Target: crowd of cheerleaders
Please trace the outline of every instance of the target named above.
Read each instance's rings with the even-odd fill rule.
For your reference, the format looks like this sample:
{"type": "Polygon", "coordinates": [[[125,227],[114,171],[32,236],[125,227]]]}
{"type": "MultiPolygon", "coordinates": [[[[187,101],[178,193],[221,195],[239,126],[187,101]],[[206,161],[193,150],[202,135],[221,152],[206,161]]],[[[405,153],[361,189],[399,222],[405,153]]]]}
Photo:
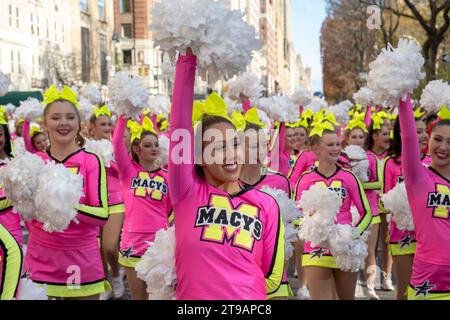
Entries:
{"type": "MultiPolygon", "coordinates": [[[[260,189],[264,186],[283,190],[297,202],[312,185],[321,184],[338,193],[343,201],[334,223],[352,224],[351,206],[355,206],[359,214],[356,225],[359,235],[371,231],[367,238],[368,254],[365,263],[365,278],[369,297],[374,298],[377,243],[382,245],[383,288],[393,290],[391,276],[394,265],[398,299],[450,299],[450,222],[449,218],[450,174],[450,119],[439,118],[431,124],[426,124],[422,114],[413,110],[410,99],[400,100],[398,119],[384,112],[374,113],[370,106],[365,110],[353,110],[352,120],[338,133],[337,123],[328,116],[311,128],[311,116],[305,111],[297,123],[279,123],[276,138],[280,165],[276,173],[260,160],[253,164],[237,164],[236,157],[224,164],[174,163],[170,157],[166,166],[157,161],[159,151],[158,136],[168,134],[157,121],[129,122],[122,114],[113,129],[110,111],[105,107],[95,109],[83,135],[95,140],[112,139],[115,160],[106,169],[98,156],[85,150],[79,114],[74,100],[60,92],[46,97],[43,122],[47,132],[30,128],[29,120],[17,125],[16,135],[24,138],[26,149],[47,161],[54,160],[82,176],[84,192],[77,214],[78,223],[72,222],[64,232],[45,233],[42,223],[34,220],[25,223],[29,236],[25,253],[20,220],[2,188],[0,220],[1,299],[13,299],[20,290],[20,279],[27,278],[38,284],[46,284],[48,297],[59,299],[95,299],[111,290],[110,279],[115,297],[123,295],[123,267],[133,299],[147,299],[146,283],[137,277],[135,267],[159,229],[175,224],[176,249],[177,299],[277,299],[293,296],[286,277],[287,263],[284,258],[284,227],[276,199],[260,189]],[[380,203],[380,196],[404,181],[406,187],[416,231],[401,231],[380,203]],[[362,183],[352,171],[349,159],[340,153],[347,144],[363,147],[369,160],[368,181],[362,183]],[[214,217],[204,216],[201,225],[197,223],[203,209],[219,208],[236,213],[234,218],[255,225],[230,234],[237,222],[226,218],[226,228],[214,222],[214,217]],[[71,265],[80,269],[80,282],[75,289],[67,284],[71,265]]],[[[354,299],[358,274],[340,270],[330,250],[299,241],[295,243],[294,259],[299,283],[298,297],[316,299],[354,299]]],[[[189,54],[178,57],[170,118],[170,132],[177,129],[187,130],[194,145],[194,134],[204,134],[205,130],[212,128],[222,132],[235,132],[227,140],[237,140],[236,124],[225,112],[203,110],[199,118],[202,125],[199,133],[192,122],[196,57],[189,54]]],[[[6,119],[0,119],[0,155],[2,159],[14,157],[6,119]]],[[[264,128],[255,109],[246,107],[244,130],[264,128]]],[[[222,148],[214,146],[215,157],[225,157],[235,144],[231,143],[222,148]]],[[[169,154],[179,141],[171,136],[169,154]]],[[[260,141],[258,148],[266,148],[266,141],[260,141]]],[[[215,142],[203,142],[203,148],[207,147],[215,142]]]]}

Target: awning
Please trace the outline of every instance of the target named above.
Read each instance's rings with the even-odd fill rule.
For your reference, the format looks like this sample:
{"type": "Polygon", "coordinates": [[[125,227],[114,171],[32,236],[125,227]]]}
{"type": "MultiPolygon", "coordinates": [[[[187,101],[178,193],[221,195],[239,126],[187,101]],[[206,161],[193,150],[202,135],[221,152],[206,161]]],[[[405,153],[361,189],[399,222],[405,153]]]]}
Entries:
{"type": "Polygon", "coordinates": [[[0,97],[0,105],[6,105],[10,103],[14,104],[17,108],[19,106],[21,101],[25,101],[26,99],[30,97],[38,99],[39,101],[43,101],[43,96],[41,92],[39,91],[23,92],[19,92],[15,91],[17,92],[9,92],[4,96],[0,97]]]}

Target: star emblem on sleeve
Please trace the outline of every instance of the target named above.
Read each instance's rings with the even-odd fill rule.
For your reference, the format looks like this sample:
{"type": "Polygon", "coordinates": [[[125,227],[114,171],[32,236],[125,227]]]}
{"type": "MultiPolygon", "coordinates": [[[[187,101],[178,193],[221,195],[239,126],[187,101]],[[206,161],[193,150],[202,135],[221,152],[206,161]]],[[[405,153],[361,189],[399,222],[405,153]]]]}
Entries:
{"type": "Polygon", "coordinates": [[[399,243],[400,243],[400,249],[404,249],[402,248],[407,247],[411,245],[411,244],[414,239],[413,236],[412,238],[408,232],[405,237],[401,239],[399,243]]]}
{"type": "Polygon", "coordinates": [[[133,247],[130,247],[125,250],[121,252],[123,258],[128,259],[135,253],[138,252],[134,250],[133,247]]]}
{"type": "Polygon", "coordinates": [[[421,295],[426,298],[431,290],[436,287],[435,285],[431,285],[429,284],[429,280],[427,279],[424,283],[418,286],[415,286],[414,288],[416,292],[415,297],[417,297],[421,295]]]}
{"type": "Polygon", "coordinates": [[[312,259],[316,258],[320,259],[327,251],[327,250],[320,247],[321,248],[319,248],[315,250],[310,253],[310,260],[314,260],[312,259]]]}

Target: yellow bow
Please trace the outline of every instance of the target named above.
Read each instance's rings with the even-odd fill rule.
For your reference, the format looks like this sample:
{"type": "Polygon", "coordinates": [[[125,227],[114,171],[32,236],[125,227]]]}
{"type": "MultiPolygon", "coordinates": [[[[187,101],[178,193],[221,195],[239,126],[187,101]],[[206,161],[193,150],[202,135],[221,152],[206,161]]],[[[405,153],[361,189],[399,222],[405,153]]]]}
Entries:
{"type": "Polygon", "coordinates": [[[160,122],[161,120],[166,119],[164,114],[158,114],[157,117],[157,122],[160,122]]]}
{"type": "Polygon", "coordinates": [[[233,123],[238,131],[244,131],[246,127],[246,122],[242,113],[238,111],[234,111],[231,118],[233,123]]]}
{"type": "Polygon", "coordinates": [[[356,103],[354,107],[354,108],[351,109],[348,113],[349,116],[353,116],[355,114],[359,114],[362,109],[362,106],[360,104],[356,103]]]}
{"type": "Polygon", "coordinates": [[[202,120],[205,115],[222,117],[232,122],[232,119],[228,116],[227,111],[227,106],[224,100],[214,91],[205,101],[204,103],[197,101],[194,102],[193,113],[193,122],[196,123],[202,120]]]}
{"type": "Polygon", "coordinates": [[[426,113],[423,111],[421,111],[421,108],[417,108],[414,112],[414,115],[415,119],[421,119],[426,113]]]}
{"type": "Polygon", "coordinates": [[[314,117],[314,113],[311,109],[307,109],[302,112],[301,117],[305,119],[306,120],[308,120],[314,117]]]}
{"type": "Polygon", "coordinates": [[[93,113],[97,119],[100,115],[104,115],[110,117],[111,117],[111,113],[107,106],[105,105],[104,105],[100,108],[96,105],[94,105],[93,109],[93,113]]]}
{"type": "Polygon", "coordinates": [[[373,129],[377,130],[381,129],[381,127],[384,123],[383,117],[379,114],[381,113],[374,113],[376,114],[372,114],[371,118],[373,122],[373,129]]]}
{"type": "Polygon", "coordinates": [[[156,135],[158,134],[154,128],[153,123],[148,117],[144,117],[142,124],[142,125],[135,121],[128,121],[128,125],[130,129],[131,141],[132,144],[136,139],[140,139],[142,135],[142,133],[146,132],[150,132],[156,135]]]}
{"type": "Polygon", "coordinates": [[[298,121],[294,123],[286,123],[286,127],[293,128],[304,127],[304,128],[308,129],[308,123],[306,119],[302,117],[300,117],[298,121]]]}
{"type": "Polygon", "coordinates": [[[166,120],[163,120],[161,123],[160,127],[160,131],[164,131],[168,128],[169,124],[170,123],[166,120]]]}
{"type": "Polygon", "coordinates": [[[43,131],[37,126],[31,126],[29,133],[30,137],[32,137],[37,133],[43,133],[43,131]]]}
{"type": "MultiPolygon", "coordinates": [[[[356,128],[360,128],[364,132],[368,133],[367,127],[366,126],[363,120],[362,121],[360,117],[355,117],[351,120],[350,120],[346,128],[346,130],[350,130],[350,131],[356,128]]],[[[364,119],[364,116],[363,117],[364,119]]]]}
{"type": "Polygon", "coordinates": [[[7,119],[7,115],[5,110],[3,106],[0,106],[0,124],[5,125],[7,125],[8,124],[7,119]]]}
{"type": "Polygon", "coordinates": [[[318,111],[314,116],[312,126],[315,126],[316,123],[321,123],[325,121],[327,121],[334,125],[338,126],[339,124],[336,120],[334,115],[333,113],[329,113],[326,115],[323,113],[326,111],[318,111]]]}
{"type": "Polygon", "coordinates": [[[316,122],[313,127],[313,128],[310,133],[309,137],[315,136],[316,135],[320,137],[324,136],[323,135],[323,132],[326,130],[334,131],[334,127],[333,124],[328,121],[325,120],[325,121],[316,122]]]}
{"type": "Polygon", "coordinates": [[[52,103],[57,100],[65,100],[72,103],[73,104],[78,107],[79,103],[77,98],[77,94],[70,88],[68,86],[64,86],[60,93],[56,87],[57,86],[53,85],[44,93],[44,100],[42,103],[43,105],[47,105],[52,103]]]}
{"type": "Polygon", "coordinates": [[[265,128],[266,126],[265,124],[260,121],[257,109],[256,107],[253,107],[247,111],[244,117],[246,122],[249,123],[256,125],[260,128],[265,128]]]}
{"type": "Polygon", "coordinates": [[[444,105],[443,105],[437,115],[441,120],[450,120],[450,110],[444,105]]]}

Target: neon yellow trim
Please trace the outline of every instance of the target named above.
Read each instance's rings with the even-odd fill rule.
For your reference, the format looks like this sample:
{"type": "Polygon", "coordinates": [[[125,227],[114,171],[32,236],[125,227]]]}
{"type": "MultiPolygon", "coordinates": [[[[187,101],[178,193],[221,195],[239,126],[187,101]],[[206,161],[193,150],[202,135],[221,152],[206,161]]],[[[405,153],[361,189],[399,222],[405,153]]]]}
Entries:
{"type": "Polygon", "coordinates": [[[288,298],[294,296],[290,286],[289,283],[282,283],[277,291],[272,294],[267,295],[267,300],[268,300],[276,298],[288,298]]]}
{"type": "Polygon", "coordinates": [[[125,210],[125,207],[123,203],[119,204],[111,206],[108,207],[110,216],[112,214],[123,214],[125,210]]]}
{"type": "Polygon", "coordinates": [[[415,254],[416,250],[416,242],[412,242],[411,244],[405,247],[401,248],[401,244],[399,243],[393,244],[389,244],[389,252],[392,256],[396,256],[405,255],[415,254]]]}
{"type": "Polygon", "coordinates": [[[19,284],[21,275],[22,264],[23,258],[21,249],[19,245],[13,236],[9,232],[9,231],[0,224],[0,245],[2,248],[4,257],[0,257],[0,263],[3,265],[2,276],[3,287],[0,293],[0,300],[11,300],[15,296],[17,288],[19,284]]]}
{"type": "Polygon", "coordinates": [[[278,125],[275,129],[271,139],[271,144],[269,150],[271,152],[272,152],[275,146],[278,139],[279,134],[281,125],[278,125]]]}
{"type": "Polygon", "coordinates": [[[373,217],[371,224],[372,225],[378,224],[381,223],[381,218],[380,216],[377,216],[373,217]]]}
{"type": "Polygon", "coordinates": [[[336,260],[334,256],[330,256],[314,257],[311,261],[311,255],[309,254],[303,254],[302,257],[302,267],[311,266],[317,266],[326,268],[339,269],[336,264],[336,260]]]}
{"type": "Polygon", "coordinates": [[[135,268],[136,264],[142,259],[140,257],[136,257],[124,258],[120,255],[119,257],[119,261],[118,261],[121,265],[126,267],[135,268]]]}
{"type": "Polygon", "coordinates": [[[0,212],[8,209],[12,207],[12,204],[10,200],[6,198],[0,200],[0,212]]]}
{"type": "Polygon", "coordinates": [[[174,216],[173,211],[172,211],[169,216],[168,218],[170,226],[171,225],[173,225],[174,220],[174,216]]]}
{"type": "Polygon", "coordinates": [[[62,285],[56,285],[48,284],[47,295],[51,297],[65,297],[69,298],[76,297],[86,297],[94,295],[100,294],[106,291],[112,290],[112,288],[107,280],[103,280],[96,283],[90,284],[82,284],[77,287],[76,286],[62,285]]]}
{"type": "Polygon", "coordinates": [[[365,191],[366,190],[377,190],[381,189],[381,182],[379,181],[375,182],[370,182],[364,183],[362,184],[365,191]]]}
{"type": "Polygon", "coordinates": [[[448,293],[428,293],[427,297],[425,297],[422,295],[415,297],[416,293],[415,289],[411,287],[411,284],[408,288],[407,293],[408,300],[450,300],[450,292],[448,293]]]}
{"type": "Polygon", "coordinates": [[[266,275],[265,282],[267,295],[272,294],[277,291],[281,283],[283,275],[284,267],[285,239],[285,235],[284,224],[281,215],[278,208],[278,226],[279,230],[278,234],[277,245],[273,254],[275,254],[275,261],[272,270],[270,274],[266,275]]]}

